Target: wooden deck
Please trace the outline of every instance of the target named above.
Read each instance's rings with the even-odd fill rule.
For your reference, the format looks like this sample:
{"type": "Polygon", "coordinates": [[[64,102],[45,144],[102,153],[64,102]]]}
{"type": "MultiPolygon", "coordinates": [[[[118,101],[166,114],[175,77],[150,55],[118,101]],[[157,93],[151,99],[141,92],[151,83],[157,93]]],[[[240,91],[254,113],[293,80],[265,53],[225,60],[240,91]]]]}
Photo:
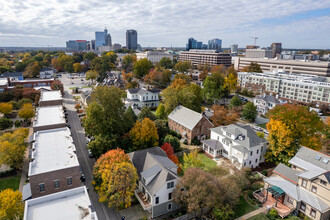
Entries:
{"type": "Polygon", "coordinates": [[[293,210],[293,209],[285,205],[279,201],[277,201],[277,205],[276,203],[276,199],[272,197],[272,194],[270,193],[268,193],[268,197],[266,201],[264,202],[263,206],[266,206],[268,208],[274,208],[282,218],[284,218],[290,214],[293,210]],[[275,205],[275,203],[276,204],[276,208],[275,205]]]}

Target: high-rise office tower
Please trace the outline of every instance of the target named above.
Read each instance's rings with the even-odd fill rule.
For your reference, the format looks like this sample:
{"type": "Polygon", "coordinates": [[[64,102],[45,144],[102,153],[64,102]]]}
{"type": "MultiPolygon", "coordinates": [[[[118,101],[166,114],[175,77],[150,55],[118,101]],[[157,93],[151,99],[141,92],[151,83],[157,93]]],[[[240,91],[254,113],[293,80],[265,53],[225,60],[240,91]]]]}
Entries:
{"type": "Polygon", "coordinates": [[[222,40],[217,38],[213,39],[208,41],[208,49],[211,50],[215,50],[220,51],[222,47],[222,40]]]}
{"type": "Polygon", "coordinates": [[[273,52],[273,56],[272,56],[273,58],[277,56],[276,55],[281,53],[282,51],[282,43],[272,43],[271,45],[271,49],[273,52]]]}
{"type": "Polygon", "coordinates": [[[231,53],[237,53],[238,51],[238,45],[236,44],[234,44],[230,46],[231,50],[231,53]]]}
{"type": "Polygon", "coordinates": [[[189,52],[190,49],[202,49],[203,45],[203,43],[201,42],[199,42],[193,38],[189,38],[188,41],[188,43],[186,44],[186,48],[189,52]]]}
{"type": "Polygon", "coordinates": [[[112,35],[108,34],[108,31],[106,27],[105,27],[104,31],[96,31],[95,34],[95,48],[103,46],[111,46],[112,44],[111,40],[111,36],[112,35]]]}
{"type": "Polygon", "coordinates": [[[133,50],[137,50],[138,46],[137,41],[137,31],[135,30],[127,30],[126,33],[126,45],[127,49],[133,50]]]}

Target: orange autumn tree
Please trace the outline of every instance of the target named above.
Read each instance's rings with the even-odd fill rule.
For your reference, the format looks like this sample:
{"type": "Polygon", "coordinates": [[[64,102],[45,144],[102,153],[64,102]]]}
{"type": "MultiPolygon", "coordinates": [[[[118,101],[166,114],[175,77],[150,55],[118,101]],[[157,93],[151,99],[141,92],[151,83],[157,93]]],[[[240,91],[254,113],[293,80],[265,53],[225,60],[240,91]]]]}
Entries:
{"type": "MultiPolygon", "coordinates": [[[[160,147],[166,152],[166,153],[169,159],[179,167],[178,169],[180,168],[179,163],[179,161],[177,157],[174,153],[173,147],[172,147],[170,143],[163,143],[165,144],[160,147]]],[[[179,170],[178,171],[179,173],[179,170]]]]}
{"type": "Polygon", "coordinates": [[[144,118],[141,122],[137,121],[134,126],[129,133],[134,146],[133,145],[134,150],[144,149],[147,148],[157,146],[158,144],[159,137],[157,132],[157,128],[154,122],[148,118],[144,118]]]}
{"type": "Polygon", "coordinates": [[[129,207],[131,204],[131,198],[134,194],[134,190],[136,187],[136,182],[138,179],[137,171],[130,161],[128,155],[123,152],[125,151],[117,148],[116,150],[111,150],[101,156],[96,162],[94,166],[93,172],[94,178],[93,184],[96,190],[99,195],[99,201],[105,203],[110,207],[116,207],[117,210],[129,207]]]}
{"type": "Polygon", "coordinates": [[[213,112],[214,110],[214,114],[211,118],[212,121],[215,127],[219,126],[223,126],[227,125],[232,124],[238,121],[239,117],[240,117],[236,110],[234,109],[229,110],[223,106],[217,105],[213,105],[212,108],[213,112]]]}

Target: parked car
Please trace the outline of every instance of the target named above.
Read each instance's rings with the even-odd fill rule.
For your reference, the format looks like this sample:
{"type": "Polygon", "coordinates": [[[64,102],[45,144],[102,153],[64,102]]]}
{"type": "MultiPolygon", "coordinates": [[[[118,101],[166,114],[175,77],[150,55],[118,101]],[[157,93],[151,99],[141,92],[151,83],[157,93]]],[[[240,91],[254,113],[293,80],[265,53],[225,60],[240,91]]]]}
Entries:
{"type": "Polygon", "coordinates": [[[85,182],[86,179],[84,173],[81,172],[81,177],[80,178],[81,182],[85,182]]]}
{"type": "Polygon", "coordinates": [[[94,156],[90,149],[88,149],[88,154],[90,158],[93,158],[94,156]]]}
{"type": "Polygon", "coordinates": [[[264,128],[263,132],[268,135],[270,133],[265,129],[264,128]]]}
{"type": "Polygon", "coordinates": [[[71,125],[68,124],[67,126],[70,130],[71,129],[71,125]]]}
{"type": "Polygon", "coordinates": [[[252,126],[253,128],[254,129],[258,131],[263,131],[262,128],[256,126],[252,126]]]}

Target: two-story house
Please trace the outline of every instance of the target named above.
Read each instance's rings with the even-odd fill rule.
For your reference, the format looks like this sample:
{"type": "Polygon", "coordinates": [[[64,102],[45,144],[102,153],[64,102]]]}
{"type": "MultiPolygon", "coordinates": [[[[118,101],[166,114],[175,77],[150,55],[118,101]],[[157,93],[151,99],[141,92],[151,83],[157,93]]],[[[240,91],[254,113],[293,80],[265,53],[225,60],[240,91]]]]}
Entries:
{"type": "Polygon", "coordinates": [[[229,159],[232,163],[238,167],[239,169],[243,167],[249,167],[253,168],[258,167],[260,163],[264,162],[264,155],[267,149],[267,145],[266,141],[262,138],[260,138],[250,126],[237,123],[226,126],[221,126],[211,129],[211,138],[207,140],[202,141],[203,145],[202,146],[203,150],[209,154],[214,157],[218,157],[222,156],[229,159]]]}
{"type": "Polygon", "coordinates": [[[301,147],[293,158],[289,161],[290,167],[280,164],[273,170],[272,176],[264,179],[265,185],[263,189],[254,192],[254,196],[267,206],[275,208],[280,216],[283,218],[287,216],[292,212],[296,213],[300,212],[312,219],[322,220],[326,220],[330,219],[330,156],[306,147],[301,147]]]}
{"type": "Polygon", "coordinates": [[[171,212],[179,208],[177,204],[173,200],[173,192],[177,183],[179,179],[177,172],[178,166],[171,161],[167,156],[165,152],[159,147],[154,147],[133,152],[128,154],[133,164],[137,171],[139,178],[137,189],[135,190],[135,194],[143,209],[149,211],[151,214],[152,218],[171,212]]]}
{"type": "Polygon", "coordinates": [[[127,97],[125,101],[125,104],[133,105],[139,107],[137,108],[142,108],[143,106],[152,107],[157,107],[159,104],[159,96],[160,90],[156,88],[152,88],[148,87],[147,89],[143,88],[138,88],[128,89],[127,92],[127,97]]]}
{"type": "Polygon", "coordinates": [[[261,114],[265,115],[268,111],[269,110],[273,109],[277,105],[282,105],[287,103],[287,101],[282,99],[279,99],[277,94],[276,96],[275,96],[263,94],[264,95],[257,95],[254,99],[254,104],[257,108],[257,111],[261,114]]]}
{"type": "Polygon", "coordinates": [[[204,113],[199,113],[180,105],[179,105],[168,115],[168,125],[170,129],[182,135],[182,138],[187,140],[190,143],[196,136],[200,140],[205,139],[210,136],[210,128],[214,127],[212,123],[207,118],[204,113]]]}

